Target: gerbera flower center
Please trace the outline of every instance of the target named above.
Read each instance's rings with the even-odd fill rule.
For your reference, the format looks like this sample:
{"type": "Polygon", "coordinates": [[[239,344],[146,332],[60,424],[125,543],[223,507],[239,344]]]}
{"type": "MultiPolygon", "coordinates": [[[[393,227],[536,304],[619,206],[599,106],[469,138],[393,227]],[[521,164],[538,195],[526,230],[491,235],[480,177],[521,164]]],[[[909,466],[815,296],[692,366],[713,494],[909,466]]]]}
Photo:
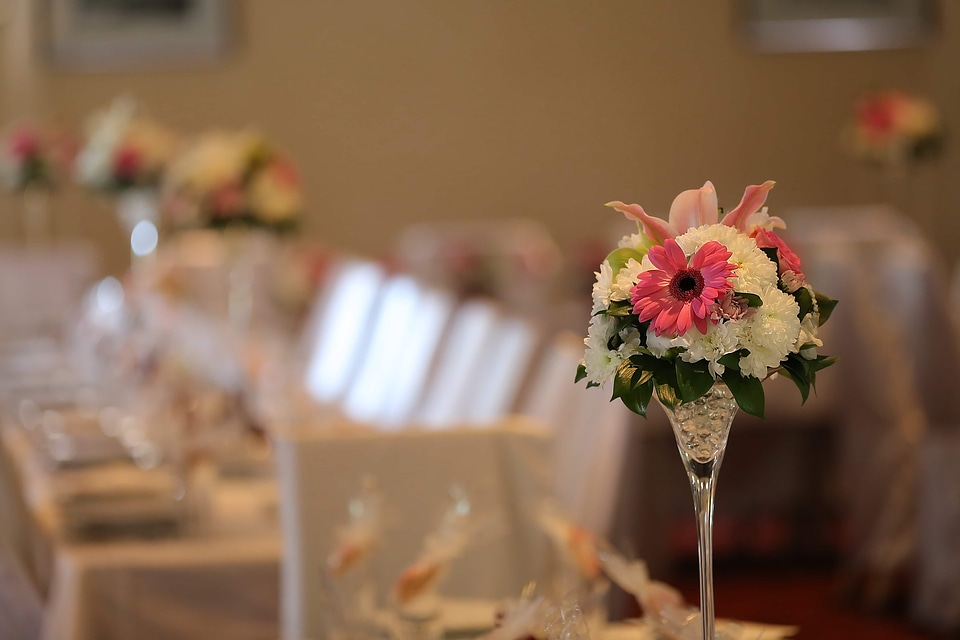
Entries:
{"type": "Polygon", "coordinates": [[[689,268],[678,270],[671,280],[669,286],[670,295],[675,299],[682,302],[689,302],[700,296],[704,286],[704,279],[700,271],[696,269],[689,268]]]}

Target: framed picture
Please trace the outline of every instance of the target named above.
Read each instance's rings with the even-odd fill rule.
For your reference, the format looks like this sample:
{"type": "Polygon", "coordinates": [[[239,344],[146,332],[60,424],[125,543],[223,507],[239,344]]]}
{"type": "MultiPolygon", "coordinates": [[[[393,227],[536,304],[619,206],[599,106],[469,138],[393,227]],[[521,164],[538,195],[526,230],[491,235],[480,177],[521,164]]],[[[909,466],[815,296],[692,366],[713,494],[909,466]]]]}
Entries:
{"type": "Polygon", "coordinates": [[[936,26],[936,0],[741,0],[742,14],[741,25],[748,43],[757,50],[791,52],[814,51],[855,51],[921,47],[930,41],[936,26]]]}
{"type": "Polygon", "coordinates": [[[71,69],[91,71],[152,67],[159,68],[209,62],[221,57],[230,44],[230,0],[45,0],[41,23],[45,31],[44,40],[48,57],[55,66],[71,69]]]}

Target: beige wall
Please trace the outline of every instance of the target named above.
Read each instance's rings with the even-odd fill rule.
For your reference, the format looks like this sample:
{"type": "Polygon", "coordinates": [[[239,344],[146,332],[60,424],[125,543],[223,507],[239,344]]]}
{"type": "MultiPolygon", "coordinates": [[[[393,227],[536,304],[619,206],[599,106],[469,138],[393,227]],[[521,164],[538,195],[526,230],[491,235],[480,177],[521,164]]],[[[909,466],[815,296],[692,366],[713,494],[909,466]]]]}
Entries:
{"type": "MultiPolygon", "coordinates": [[[[775,208],[869,202],[880,199],[881,177],[845,157],[838,149],[837,132],[858,92],[892,85],[933,95],[955,128],[960,121],[960,91],[955,64],[960,60],[960,3],[944,2],[942,33],[933,46],[918,51],[762,55],[749,52],[735,32],[736,16],[732,0],[246,0],[240,4],[237,51],[214,68],[172,72],[89,74],[56,72],[34,60],[35,85],[49,114],[72,125],[122,91],[132,94],[158,116],[187,130],[255,124],[288,148],[302,166],[309,193],[308,233],[333,245],[369,253],[387,250],[396,232],[411,221],[459,217],[530,216],[546,221],[566,248],[612,224],[613,214],[600,205],[612,199],[641,202],[650,211],[664,211],[675,193],[712,178],[726,207],[734,205],[745,185],[774,177],[779,183],[770,203],[775,208]]],[[[108,267],[119,270],[125,258],[119,231],[105,207],[73,194],[60,214],[65,230],[99,239],[109,251],[108,267]]],[[[939,166],[920,172],[916,200],[943,219],[960,210],[960,195],[944,192],[960,167],[955,143],[939,166]]],[[[0,86],[8,118],[11,114],[8,77],[0,86]]],[[[960,225],[952,224],[942,238],[955,240],[960,225]]],[[[10,34],[3,34],[8,59],[10,34]]]]}

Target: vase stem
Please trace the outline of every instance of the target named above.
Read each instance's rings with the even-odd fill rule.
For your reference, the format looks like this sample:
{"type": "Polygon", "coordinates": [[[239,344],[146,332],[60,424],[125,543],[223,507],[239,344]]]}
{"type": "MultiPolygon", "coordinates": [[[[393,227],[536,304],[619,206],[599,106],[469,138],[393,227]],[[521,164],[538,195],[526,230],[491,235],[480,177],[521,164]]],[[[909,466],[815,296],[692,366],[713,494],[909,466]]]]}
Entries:
{"type": "Polygon", "coordinates": [[[714,640],[715,634],[713,576],[712,538],[715,484],[723,453],[715,459],[704,464],[690,458],[684,460],[692,490],[697,521],[701,619],[704,639],[714,640]]]}
{"type": "Polygon", "coordinates": [[[724,456],[731,425],[737,412],[738,406],[729,389],[718,381],[706,394],[696,400],[665,409],[674,432],[680,454],[691,485],[697,521],[700,580],[700,596],[701,620],[704,640],[715,640],[712,546],[712,534],[716,478],[724,456]]]}

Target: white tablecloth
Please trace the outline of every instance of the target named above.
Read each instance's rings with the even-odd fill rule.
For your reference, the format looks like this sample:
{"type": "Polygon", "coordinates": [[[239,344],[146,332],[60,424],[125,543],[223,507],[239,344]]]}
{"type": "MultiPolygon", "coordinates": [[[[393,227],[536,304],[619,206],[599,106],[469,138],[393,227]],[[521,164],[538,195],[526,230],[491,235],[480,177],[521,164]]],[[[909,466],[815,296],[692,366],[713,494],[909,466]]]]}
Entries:
{"type": "Polygon", "coordinates": [[[277,634],[279,574],[281,547],[275,519],[276,497],[274,482],[235,481],[221,483],[215,493],[215,509],[207,529],[180,537],[152,540],[119,540],[99,542],[58,541],[54,547],[52,588],[44,623],[44,640],[82,640],[194,638],[201,629],[204,637],[228,640],[273,638],[277,634]]]}

